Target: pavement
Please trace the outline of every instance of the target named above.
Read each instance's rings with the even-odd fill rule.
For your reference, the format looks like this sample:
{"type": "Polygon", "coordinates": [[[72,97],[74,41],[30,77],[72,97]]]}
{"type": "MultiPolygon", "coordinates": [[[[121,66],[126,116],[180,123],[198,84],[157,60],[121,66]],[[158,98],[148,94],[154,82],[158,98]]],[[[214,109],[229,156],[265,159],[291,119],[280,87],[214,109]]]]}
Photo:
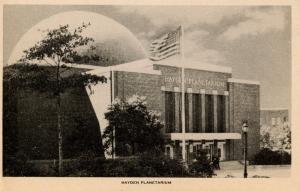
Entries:
{"type": "MultiPolygon", "coordinates": [[[[291,166],[289,165],[248,165],[247,167],[248,177],[257,178],[289,178],[291,174],[291,166]]],[[[217,178],[243,178],[244,170],[244,165],[242,164],[238,161],[227,161],[223,162],[220,162],[220,166],[221,170],[215,170],[215,174],[218,175],[213,177],[217,178]]]]}

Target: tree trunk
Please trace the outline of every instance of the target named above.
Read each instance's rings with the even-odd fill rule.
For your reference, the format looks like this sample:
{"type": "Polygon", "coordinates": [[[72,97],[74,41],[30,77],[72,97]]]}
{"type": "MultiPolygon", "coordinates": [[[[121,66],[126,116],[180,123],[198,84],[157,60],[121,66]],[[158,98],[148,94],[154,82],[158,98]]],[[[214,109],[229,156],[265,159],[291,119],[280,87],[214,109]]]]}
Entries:
{"type": "Polygon", "coordinates": [[[62,134],[61,119],[61,113],[60,109],[61,107],[60,86],[60,65],[58,60],[57,69],[57,80],[57,90],[56,94],[57,98],[57,122],[58,140],[58,146],[59,164],[58,170],[59,172],[59,176],[63,176],[63,138],[62,134]]]}
{"type": "Polygon", "coordinates": [[[62,176],[63,174],[63,155],[62,140],[63,142],[62,133],[61,122],[60,105],[60,94],[58,94],[57,99],[57,104],[58,108],[57,115],[57,123],[58,139],[58,143],[59,159],[59,176],[62,176]]]}
{"type": "Polygon", "coordinates": [[[132,147],[132,155],[135,155],[135,143],[133,142],[131,143],[132,147]]]}
{"type": "Polygon", "coordinates": [[[115,151],[116,145],[115,130],[115,127],[113,127],[113,134],[112,139],[113,137],[112,142],[112,158],[115,159],[115,155],[116,155],[115,151]]]}

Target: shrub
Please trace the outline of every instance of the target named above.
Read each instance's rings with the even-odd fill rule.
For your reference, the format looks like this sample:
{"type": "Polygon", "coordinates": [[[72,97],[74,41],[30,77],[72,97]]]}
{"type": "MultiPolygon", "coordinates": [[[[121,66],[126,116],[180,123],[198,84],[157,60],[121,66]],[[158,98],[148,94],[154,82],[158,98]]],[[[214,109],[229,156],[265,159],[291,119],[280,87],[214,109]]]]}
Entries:
{"type": "Polygon", "coordinates": [[[97,176],[116,177],[134,177],[141,176],[142,171],[141,170],[136,160],[128,159],[118,159],[114,160],[107,160],[103,165],[102,173],[101,171],[100,174],[95,175],[97,176]]]}
{"type": "MultiPolygon", "coordinates": [[[[189,177],[212,177],[213,171],[209,163],[206,158],[199,158],[197,162],[190,166],[195,171],[190,171],[183,165],[181,161],[174,159],[170,159],[166,157],[161,153],[155,152],[144,153],[138,156],[113,159],[96,158],[92,152],[84,152],[77,160],[64,160],[63,164],[64,168],[63,172],[63,176],[71,176],[88,177],[92,176],[99,177],[189,177]]],[[[42,164],[42,163],[27,162],[26,157],[19,157],[21,162],[16,163],[16,162],[11,163],[14,170],[7,171],[9,175],[20,176],[58,176],[58,164],[50,161],[42,164]],[[34,165],[34,168],[33,168],[27,164],[34,165]],[[42,167],[49,167],[47,168],[40,168],[42,167]],[[14,166],[13,164],[18,164],[14,166]]]]}
{"type": "Polygon", "coordinates": [[[72,172],[69,176],[87,176],[110,177],[179,177],[188,176],[189,174],[180,161],[166,158],[164,155],[156,153],[150,152],[152,153],[145,153],[138,156],[114,159],[115,160],[109,159],[104,160],[100,158],[96,159],[95,158],[91,158],[85,154],[78,159],[78,165],[77,171],[72,172]]]}
{"type": "Polygon", "coordinates": [[[213,168],[206,156],[204,152],[202,152],[198,157],[197,155],[196,161],[192,163],[189,167],[191,173],[195,175],[193,176],[204,177],[212,177],[212,176],[214,173],[213,168]]]}
{"type": "Polygon", "coordinates": [[[103,164],[105,160],[104,158],[100,157],[96,157],[95,153],[92,151],[86,151],[88,152],[83,152],[77,159],[71,162],[65,163],[64,164],[64,174],[67,176],[79,176],[83,177],[92,176],[96,176],[96,174],[101,174],[103,171],[103,164]]]}
{"type": "Polygon", "coordinates": [[[186,175],[185,171],[181,170],[182,168],[181,164],[173,160],[166,162],[168,161],[162,160],[164,161],[159,161],[154,159],[145,161],[140,158],[136,159],[132,159],[128,160],[121,159],[115,160],[107,160],[103,166],[103,171],[101,174],[97,174],[97,176],[118,177],[173,177],[175,176],[180,177],[186,175]]]}
{"type": "Polygon", "coordinates": [[[164,156],[164,154],[162,153],[156,152],[155,151],[151,152],[143,153],[139,158],[141,166],[146,167],[153,169],[154,172],[156,172],[155,174],[151,174],[151,176],[173,177],[182,177],[187,176],[190,174],[187,170],[179,160],[174,159],[170,159],[164,156]]]}
{"type": "Polygon", "coordinates": [[[287,164],[291,164],[291,155],[288,153],[282,150],[278,151],[272,151],[271,149],[265,148],[261,150],[260,151],[260,152],[255,155],[252,162],[256,165],[274,165],[287,164]]]}
{"type": "Polygon", "coordinates": [[[33,165],[29,163],[28,162],[28,157],[24,152],[18,151],[15,156],[8,157],[4,157],[4,165],[3,172],[4,176],[31,176],[34,174],[35,174],[33,170],[33,165]]]}
{"type": "Polygon", "coordinates": [[[85,152],[84,152],[79,156],[78,161],[79,165],[79,169],[88,169],[86,170],[92,169],[94,160],[95,158],[95,154],[93,152],[89,151],[85,152]]]}

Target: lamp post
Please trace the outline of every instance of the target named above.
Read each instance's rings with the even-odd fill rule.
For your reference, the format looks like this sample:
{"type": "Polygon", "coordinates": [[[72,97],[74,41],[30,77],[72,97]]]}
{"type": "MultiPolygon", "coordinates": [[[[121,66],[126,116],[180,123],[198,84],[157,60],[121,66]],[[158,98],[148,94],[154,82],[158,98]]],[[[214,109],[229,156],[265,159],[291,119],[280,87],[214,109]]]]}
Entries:
{"type": "Polygon", "coordinates": [[[247,122],[243,122],[242,129],[244,136],[244,178],[247,178],[248,173],[247,172],[247,138],[248,126],[247,122]]]}

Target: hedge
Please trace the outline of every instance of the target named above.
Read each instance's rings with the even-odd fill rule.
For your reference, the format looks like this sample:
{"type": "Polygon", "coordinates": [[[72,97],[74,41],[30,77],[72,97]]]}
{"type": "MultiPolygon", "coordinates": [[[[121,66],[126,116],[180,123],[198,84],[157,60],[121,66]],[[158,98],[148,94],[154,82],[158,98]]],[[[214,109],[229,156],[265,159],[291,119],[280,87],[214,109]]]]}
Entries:
{"type": "Polygon", "coordinates": [[[272,149],[265,148],[261,150],[254,156],[252,163],[255,165],[278,165],[291,164],[291,155],[287,152],[282,150],[274,151],[270,150],[272,149]]]}

